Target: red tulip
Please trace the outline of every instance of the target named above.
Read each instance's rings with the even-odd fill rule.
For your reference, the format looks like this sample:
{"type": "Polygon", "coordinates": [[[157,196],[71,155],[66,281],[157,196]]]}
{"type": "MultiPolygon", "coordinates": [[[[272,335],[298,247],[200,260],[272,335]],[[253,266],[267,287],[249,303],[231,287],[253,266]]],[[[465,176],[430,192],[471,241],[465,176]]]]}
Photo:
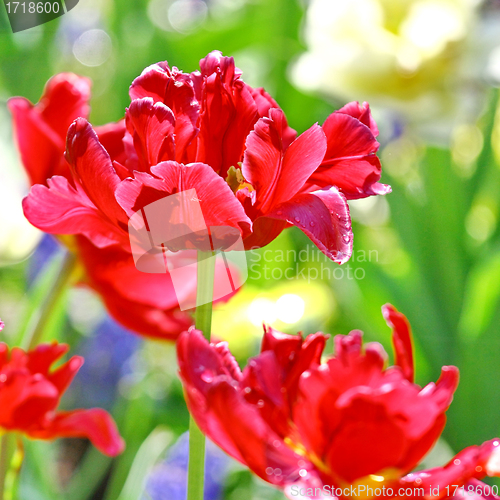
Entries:
{"type": "MultiPolygon", "coordinates": [[[[32,105],[27,99],[20,97],[10,99],[8,105],[13,115],[14,135],[20,151],[22,161],[31,181],[34,196],[29,197],[32,203],[26,214],[31,221],[40,216],[45,231],[59,235],[72,234],[74,225],[81,224],[87,237],[79,236],[75,238],[63,237],[61,241],[77,252],[85,270],[83,281],[100,294],[110,314],[124,326],[134,331],[148,336],[165,339],[173,339],[192,324],[192,316],[179,310],[179,294],[190,296],[196,293],[196,280],[188,281],[182,290],[174,289],[169,274],[145,275],[137,270],[130,251],[127,233],[108,219],[104,213],[98,211],[92,200],[84,192],[87,176],[82,180],[72,173],[70,166],[64,157],[67,131],[72,122],[79,117],[89,117],[90,80],[70,73],[62,73],[49,80],[38,104],[32,105]],[[51,196],[57,190],[61,198],[51,196]]],[[[123,142],[125,131],[125,121],[96,127],[98,140],[116,160],[125,163],[125,152],[123,142]]],[[[122,215],[120,222],[126,229],[128,218],[119,207],[122,215]]],[[[102,188],[94,185],[98,195],[102,188]]]]}
{"type": "MultiPolygon", "coordinates": [[[[362,333],[357,331],[335,337],[335,355],[320,363],[326,337],[320,333],[305,338],[281,333],[269,328],[265,329],[261,352],[242,372],[224,343],[210,345],[199,331],[193,329],[179,336],[177,347],[180,373],[190,411],[203,432],[229,454],[247,466],[263,479],[285,489],[290,498],[322,498],[323,487],[385,487],[386,497],[399,496],[399,488],[440,486],[439,498],[446,497],[446,485],[466,485],[487,475],[500,475],[500,441],[495,440],[463,450],[445,467],[410,473],[437,441],[445,425],[446,413],[458,383],[458,369],[452,366],[443,367],[439,380],[422,388],[413,383],[413,360],[410,328],[406,318],[389,305],[383,307],[384,317],[392,328],[396,366],[386,367],[387,356],[378,342],[362,345],[362,333]]],[[[352,496],[353,493],[339,492],[335,496],[352,496]]]]}
{"type": "Polygon", "coordinates": [[[46,180],[54,175],[71,176],[63,155],[65,148],[67,130],[76,117],[88,117],[91,81],[87,78],[70,73],[61,73],[50,79],[47,83],[40,101],[35,105],[31,104],[28,100],[22,97],[11,98],[8,102],[8,106],[13,116],[14,126],[14,136],[18,144],[22,161],[30,180],[31,184],[46,184],[46,180]]]}
{"type": "MultiPolygon", "coordinates": [[[[342,264],[352,254],[352,236],[347,199],[388,193],[391,188],[378,183],[381,171],[377,156],[376,126],[371,118],[368,106],[351,103],[329,117],[323,127],[314,125],[297,138],[274,100],[261,89],[253,89],[242,81],[233,59],[215,51],[200,62],[200,72],[185,74],[161,62],[148,68],[132,83],[130,91],[132,102],[126,112],[125,125],[118,125],[107,135],[101,130],[94,131],[84,117],[76,119],[68,131],[66,157],[72,168],[73,179],[54,177],[44,186],[35,186],[24,202],[25,214],[34,225],[51,234],[82,234],[100,248],[117,244],[128,250],[127,224],[129,217],[144,207],[167,196],[191,190],[196,193],[206,226],[231,228],[244,239],[245,248],[265,246],[285,228],[296,224],[328,257],[342,264]]],[[[186,224],[182,217],[177,223],[186,224]]]]}
{"type": "Polygon", "coordinates": [[[75,356],[53,371],[50,367],[68,351],[68,346],[54,342],[50,344],[42,344],[27,353],[19,348],[13,348],[10,352],[6,344],[0,342],[0,432],[20,432],[31,438],[49,440],[62,437],[78,437],[87,438],[103,453],[110,456],[116,456],[124,450],[124,443],[111,416],[105,411],[99,408],[69,411],[56,411],[60,399],[83,363],[83,358],[75,356]]]}

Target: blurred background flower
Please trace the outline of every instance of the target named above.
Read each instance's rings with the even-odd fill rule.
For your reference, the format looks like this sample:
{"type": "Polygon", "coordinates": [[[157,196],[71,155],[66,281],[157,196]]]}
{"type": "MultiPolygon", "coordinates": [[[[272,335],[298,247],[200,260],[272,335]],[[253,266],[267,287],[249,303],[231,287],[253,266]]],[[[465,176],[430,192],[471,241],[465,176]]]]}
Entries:
{"type": "Polygon", "coordinates": [[[439,131],[438,124],[449,131],[451,123],[462,120],[468,121],[478,113],[482,104],[487,79],[499,77],[492,49],[500,43],[498,28],[499,13],[492,10],[481,12],[481,2],[477,0],[355,0],[348,2],[337,0],[311,0],[308,4],[304,29],[307,51],[301,55],[292,70],[293,81],[303,89],[343,99],[367,100],[373,105],[392,108],[410,122],[425,122],[427,136],[430,128],[439,131]]]}

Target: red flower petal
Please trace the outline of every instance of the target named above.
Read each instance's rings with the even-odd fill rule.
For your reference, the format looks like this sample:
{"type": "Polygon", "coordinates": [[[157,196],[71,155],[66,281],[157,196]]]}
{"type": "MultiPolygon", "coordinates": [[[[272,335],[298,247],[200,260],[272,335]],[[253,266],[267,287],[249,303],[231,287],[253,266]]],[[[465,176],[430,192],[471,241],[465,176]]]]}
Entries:
{"type": "MultiPolygon", "coordinates": [[[[268,117],[271,108],[279,108],[279,106],[275,100],[262,88],[255,89],[251,88],[251,92],[257,106],[259,115],[261,117],[268,117]]],[[[287,125],[284,130],[282,136],[284,146],[285,150],[297,137],[297,132],[289,126],[287,125]]]]}
{"type": "Polygon", "coordinates": [[[229,454],[249,467],[262,478],[274,484],[281,484],[286,480],[297,480],[301,457],[292,452],[260,416],[255,407],[245,401],[238,388],[239,373],[236,369],[235,362],[225,349],[222,353],[216,346],[209,344],[197,329],[183,334],[178,340],[177,347],[180,375],[185,386],[187,403],[191,413],[204,433],[229,454]]]}
{"type": "Polygon", "coordinates": [[[76,410],[69,412],[60,412],[56,414],[54,418],[46,428],[30,432],[29,435],[34,438],[43,439],[52,439],[64,437],[73,437],[88,438],[96,448],[100,450],[102,453],[112,457],[121,453],[125,447],[125,443],[119,434],[115,423],[110,415],[105,411],[99,408],[85,410],[76,410]]]}
{"type": "Polygon", "coordinates": [[[414,379],[414,371],[413,352],[411,330],[409,323],[405,316],[397,311],[392,305],[387,304],[382,307],[383,316],[389,326],[393,329],[392,337],[395,353],[395,365],[400,366],[406,379],[413,383],[414,379]]]}
{"type": "Polygon", "coordinates": [[[346,262],[352,254],[353,239],[348,205],[344,196],[334,188],[330,188],[329,190],[297,195],[289,201],[279,205],[271,212],[266,217],[282,220],[301,229],[322,252],[332,260],[341,264],[346,262]]]}
{"type": "Polygon", "coordinates": [[[373,135],[377,137],[379,132],[377,125],[371,114],[369,104],[365,101],[361,106],[357,101],[353,101],[348,103],[338,110],[337,109],[336,113],[341,113],[349,115],[357,119],[362,123],[368,127],[369,127],[373,135]]]}
{"type": "Polygon", "coordinates": [[[125,120],[114,123],[110,123],[100,126],[94,128],[100,143],[108,153],[113,162],[117,161],[125,165],[126,158],[123,141],[126,130],[125,124],[125,120]]]}
{"type": "Polygon", "coordinates": [[[390,187],[377,182],[381,175],[381,169],[380,162],[375,154],[379,146],[370,128],[356,118],[344,113],[335,112],[330,115],[323,125],[323,130],[327,138],[328,146],[325,156],[319,168],[311,177],[309,182],[320,187],[336,186],[344,193],[347,199],[355,199],[378,194],[385,194],[390,192],[390,187]]]}
{"type": "Polygon", "coordinates": [[[26,217],[34,226],[50,234],[83,234],[93,241],[96,246],[103,247],[123,242],[124,237],[115,226],[100,213],[87,196],[81,189],[75,190],[64,177],[56,176],[47,181],[48,187],[37,184],[32,187],[29,194],[23,201],[23,210],[26,217]]]}
{"type": "Polygon", "coordinates": [[[289,200],[301,190],[307,180],[320,164],[326,150],[326,140],[320,126],[315,125],[299,136],[286,151],[283,141],[283,133],[288,126],[283,112],[279,109],[271,109],[269,118],[261,118],[256,124],[254,130],[247,138],[242,170],[243,175],[256,191],[254,210],[260,215],[265,215],[279,204],[289,200]]]}
{"type": "Polygon", "coordinates": [[[434,497],[439,498],[452,497],[455,490],[456,485],[461,486],[467,483],[472,479],[480,479],[486,476],[500,476],[499,458],[500,448],[500,440],[494,439],[484,443],[479,446],[471,446],[463,450],[459,453],[445,466],[411,473],[404,477],[399,481],[399,485],[403,487],[424,488],[425,492],[428,492],[431,485],[434,492],[440,492],[434,497]]]}
{"type": "Polygon", "coordinates": [[[97,135],[88,122],[84,118],[79,118],[68,128],[66,158],[74,170],[75,176],[94,205],[115,224],[124,223],[126,228],[128,221],[126,215],[116,201],[114,192],[121,180],[114,169],[109,155],[99,142],[97,135]]]}
{"type": "Polygon", "coordinates": [[[183,290],[173,289],[172,280],[168,274],[148,274],[140,272],[136,268],[131,254],[117,246],[101,249],[97,248],[85,238],[79,236],[78,241],[79,254],[87,271],[86,282],[96,291],[100,294],[110,314],[120,323],[127,328],[140,334],[167,340],[175,340],[180,333],[190,327],[193,319],[189,315],[178,310],[179,300],[196,293],[196,277],[190,282],[186,282],[183,290]]]}
{"type": "Polygon", "coordinates": [[[132,100],[150,97],[156,102],[161,102],[171,109],[175,115],[176,161],[183,162],[194,161],[187,156],[187,149],[198,133],[197,123],[199,114],[199,105],[195,97],[191,75],[184,74],[175,68],[171,70],[166,62],[161,62],[145,69],[139,77],[135,79],[130,88],[130,96],[132,100]]]}
{"type": "Polygon", "coordinates": [[[185,165],[170,161],[161,163],[150,169],[156,177],[143,173],[136,173],[134,179],[128,179],[122,182],[116,191],[116,198],[125,211],[131,216],[140,209],[171,194],[184,192],[195,189],[203,220],[187,210],[179,210],[172,214],[177,220],[170,220],[171,225],[187,225],[195,234],[200,228],[233,227],[244,236],[248,235],[251,222],[226,182],[207,165],[200,163],[185,165]]]}
{"type": "Polygon", "coordinates": [[[259,116],[255,102],[248,86],[238,78],[242,74],[234,65],[233,57],[225,57],[218,51],[213,51],[207,57],[200,61],[201,74],[203,78],[199,127],[200,131],[196,161],[200,161],[209,165],[225,179],[227,170],[242,160],[245,144],[245,140],[259,116]]]}
{"type": "Polygon", "coordinates": [[[34,106],[24,98],[14,98],[9,100],[8,105],[14,120],[14,134],[20,151],[23,164],[30,178],[32,184],[40,183],[44,185],[46,180],[54,175],[69,176],[69,168],[62,155],[64,151],[66,133],[71,123],[79,116],[88,117],[91,80],[69,73],[62,73],[55,76],[48,81],[43,94],[38,104],[34,106]]]}
{"type": "Polygon", "coordinates": [[[132,102],[126,113],[127,130],[132,135],[136,153],[138,154],[139,166],[134,170],[149,171],[149,167],[153,166],[164,160],[171,160],[175,159],[175,145],[174,141],[175,119],[171,110],[161,102],[154,103],[152,98],[147,97],[142,99],[137,99],[132,102]]]}

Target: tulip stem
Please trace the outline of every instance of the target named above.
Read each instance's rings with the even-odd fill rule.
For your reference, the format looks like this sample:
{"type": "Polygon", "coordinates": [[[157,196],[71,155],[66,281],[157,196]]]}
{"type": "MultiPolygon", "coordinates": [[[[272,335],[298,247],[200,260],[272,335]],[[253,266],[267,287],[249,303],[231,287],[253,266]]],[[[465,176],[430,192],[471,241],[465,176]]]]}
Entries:
{"type": "Polygon", "coordinates": [[[70,281],[77,262],[77,257],[75,253],[70,251],[65,250],[65,255],[63,256],[58,275],[46,293],[45,298],[40,306],[35,311],[30,319],[27,329],[23,337],[22,343],[22,347],[27,350],[33,349],[40,341],[43,335],[44,331],[51,319],[67,286],[70,281]]]}
{"type": "MultiPolygon", "coordinates": [[[[213,291],[215,270],[215,259],[212,252],[206,252],[198,251],[197,282],[197,292],[195,320],[195,327],[202,332],[205,337],[210,340],[211,331],[213,291]]],[[[187,500],[203,500],[204,496],[205,442],[205,438],[191,415],[189,429],[189,452],[188,475],[187,500]]]]}
{"type": "Polygon", "coordinates": [[[14,435],[11,433],[5,433],[0,440],[0,500],[10,500],[12,496],[8,487],[6,491],[7,479],[11,465],[12,458],[15,450],[14,445],[14,435]]]}

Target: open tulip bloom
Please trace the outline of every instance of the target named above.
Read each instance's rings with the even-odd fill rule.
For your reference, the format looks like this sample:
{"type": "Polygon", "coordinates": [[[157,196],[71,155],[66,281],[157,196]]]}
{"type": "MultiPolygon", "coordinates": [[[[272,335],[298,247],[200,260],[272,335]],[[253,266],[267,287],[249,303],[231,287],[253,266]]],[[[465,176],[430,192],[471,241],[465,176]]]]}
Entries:
{"type": "Polygon", "coordinates": [[[16,347],[10,351],[6,344],[0,342],[0,434],[7,432],[21,433],[30,438],[50,440],[63,437],[78,437],[87,438],[103,453],[110,456],[116,456],[124,450],[124,443],[111,416],[105,411],[99,408],[64,411],[56,411],[59,401],[83,363],[83,358],[76,355],[53,371],[51,366],[69,350],[67,345],[54,342],[50,344],[41,344],[28,352],[16,347]]]}
{"type": "Polygon", "coordinates": [[[285,490],[288,498],[369,497],[400,497],[443,498],[464,495],[493,498],[492,489],[480,481],[484,476],[500,476],[500,440],[496,439],[464,449],[445,466],[411,472],[438,440],[446,421],[445,415],[457,386],[459,376],[457,367],[445,366],[438,381],[422,388],[415,384],[411,334],[406,317],[387,304],[382,312],[393,333],[396,365],[386,368],[387,355],[378,343],[362,344],[362,332],[356,331],[335,337],[335,355],[322,362],[321,357],[327,336],[319,332],[304,339],[299,335],[287,335],[267,327],[263,337],[261,353],[251,360],[242,372],[225,343],[211,344],[195,329],[182,333],[177,342],[178,360],[188,406],[201,430],[231,456],[243,463],[264,480],[285,490]]]}
{"type": "MultiPolygon", "coordinates": [[[[270,95],[243,82],[232,58],[215,51],[200,61],[200,71],[184,73],[164,62],[147,67],[130,87],[131,102],[122,121],[94,128],[88,122],[90,86],[88,79],[71,74],[60,74],[51,79],[40,102],[34,106],[23,98],[10,99],[9,106],[14,118],[15,134],[24,164],[33,186],[23,205],[26,217],[35,226],[48,233],[77,236],[73,242],[85,266],[88,283],[101,294],[109,310],[121,323],[135,331],[162,338],[174,338],[190,324],[190,319],[176,308],[177,302],[169,274],[143,275],[134,268],[128,232],[129,218],[145,207],[161,199],[178,193],[193,192],[200,205],[205,224],[213,233],[218,228],[237,232],[247,250],[267,245],[287,227],[297,226],[330,258],[339,263],[347,262],[352,252],[352,231],[347,200],[388,193],[391,188],[380,183],[381,167],[376,155],[378,131],[367,104],[351,103],[330,115],[322,126],[316,124],[299,136],[288,125],[284,114],[270,95]]],[[[186,241],[174,250],[186,248],[202,249],[193,242],[186,241]]],[[[187,280],[185,294],[194,293],[192,283],[187,280]]]]}

